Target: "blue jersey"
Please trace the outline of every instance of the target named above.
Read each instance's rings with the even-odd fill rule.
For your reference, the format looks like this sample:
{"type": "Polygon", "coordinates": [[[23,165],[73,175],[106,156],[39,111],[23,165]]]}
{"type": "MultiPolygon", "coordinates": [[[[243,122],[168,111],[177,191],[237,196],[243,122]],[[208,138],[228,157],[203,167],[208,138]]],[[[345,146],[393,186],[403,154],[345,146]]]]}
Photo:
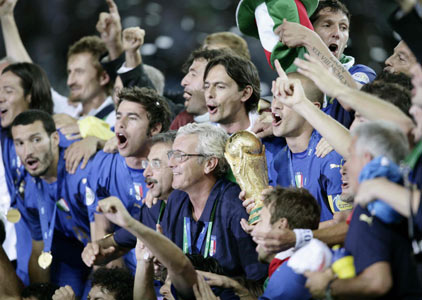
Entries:
{"type": "MultiPolygon", "coordinates": [[[[24,210],[22,198],[25,187],[23,179],[25,175],[25,170],[21,163],[16,153],[13,141],[9,136],[7,130],[0,127],[1,151],[5,174],[4,174],[6,183],[10,197],[10,207],[16,208],[21,212],[24,210]]],[[[21,279],[25,285],[29,285],[28,266],[29,258],[31,254],[32,247],[31,238],[26,220],[22,218],[19,222],[15,224],[16,237],[17,265],[16,273],[21,279]]]]}
{"type": "Polygon", "coordinates": [[[333,150],[324,158],[320,158],[315,155],[315,148],[321,137],[316,131],[313,131],[307,149],[301,153],[292,153],[289,149],[287,145],[275,156],[269,171],[269,175],[270,185],[279,185],[283,187],[302,187],[307,189],[314,196],[321,208],[320,222],[329,220],[333,218],[333,213],[351,208],[350,204],[344,202],[340,199],[341,191],[341,178],[340,169],[342,161],[342,157],[333,150]]]}
{"type": "Polygon", "coordinates": [[[229,276],[233,276],[246,275],[247,278],[256,280],[261,279],[266,277],[267,267],[257,261],[256,245],[248,234],[244,232],[240,225],[240,220],[243,218],[248,219],[248,215],[242,205],[238,197],[240,190],[239,186],[225,179],[220,179],[216,183],[211,191],[200,219],[196,222],[192,217],[192,206],[188,194],[178,190],[173,191],[168,200],[166,211],[163,217],[162,224],[164,234],[177,245],[183,249],[183,244],[185,232],[184,227],[185,218],[188,218],[190,226],[190,236],[192,248],[192,254],[199,253],[204,254],[206,246],[206,239],[203,233],[205,227],[211,220],[212,211],[215,210],[215,217],[212,225],[210,245],[208,254],[216,259],[229,276]]]}
{"type": "MultiPolygon", "coordinates": [[[[87,200],[89,206],[90,216],[90,220],[94,222],[94,214],[99,200],[106,198],[110,196],[114,196],[120,199],[130,214],[136,218],[140,217],[140,212],[142,205],[142,198],[147,194],[147,189],[143,173],[143,169],[132,169],[128,167],[123,156],[118,153],[110,154],[99,151],[93,161],[94,171],[89,181],[89,188],[87,200]]],[[[136,270],[136,258],[133,250],[125,256],[125,263],[133,274],[136,270]]],[[[114,231],[118,230],[119,226],[114,226],[114,231]]]]}
{"type": "Polygon", "coordinates": [[[25,201],[25,205],[27,212],[26,218],[29,220],[32,236],[34,240],[42,240],[42,234],[39,220],[38,205],[38,200],[46,201],[46,207],[49,213],[51,217],[54,206],[58,207],[56,215],[55,230],[68,238],[72,238],[77,240],[85,245],[90,241],[90,224],[88,216],[88,211],[85,200],[85,194],[88,180],[92,165],[91,160],[83,170],[79,166],[74,175],[69,173],[65,170],[64,149],[60,149],[60,155],[58,163],[58,168],[57,181],[53,183],[49,183],[39,178],[30,177],[29,173],[26,177],[25,201]]]}
{"type": "Polygon", "coordinates": [[[371,215],[368,210],[357,205],[354,210],[345,241],[345,248],[352,254],[357,276],[365,270],[365,269],[378,262],[387,262],[390,264],[393,283],[393,287],[382,299],[421,299],[422,293],[422,285],[418,281],[418,277],[415,264],[411,254],[412,250],[411,244],[407,236],[407,223],[395,224],[386,224],[382,222],[376,217],[371,215]]]}
{"type": "MultiPolygon", "coordinates": [[[[329,115],[342,124],[348,129],[352,123],[354,119],[354,111],[348,111],[343,108],[337,99],[329,99],[327,105],[322,109],[325,113],[329,115]]],[[[356,82],[363,85],[373,81],[375,79],[376,75],[375,71],[368,67],[367,66],[358,64],[351,67],[348,70],[351,75],[356,82]]]]}
{"type": "Polygon", "coordinates": [[[271,165],[271,163],[274,157],[286,144],[285,138],[281,137],[270,136],[261,139],[262,144],[265,146],[265,153],[267,165],[267,170],[269,170],[271,165]]]}
{"type": "Polygon", "coordinates": [[[311,295],[306,287],[305,289],[306,277],[300,274],[295,273],[288,265],[286,261],[278,267],[276,271],[272,274],[264,293],[258,300],[285,300],[283,299],[296,300],[294,299],[300,300],[311,299],[311,295]]]}
{"type": "Polygon", "coordinates": [[[90,173],[92,164],[91,160],[83,170],[79,167],[74,175],[65,171],[64,149],[60,149],[60,154],[58,165],[57,181],[53,183],[49,183],[39,178],[35,178],[26,173],[25,179],[25,196],[23,217],[28,221],[31,233],[33,239],[38,241],[43,239],[43,233],[40,221],[39,203],[44,203],[44,208],[47,212],[46,215],[49,222],[53,219],[54,206],[57,206],[53,240],[51,248],[51,252],[53,256],[53,261],[50,270],[52,282],[60,286],[67,285],[71,285],[78,297],[82,295],[90,270],[83,262],[81,258],[81,254],[85,245],[90,241],[90,227],[88,215],[88,210],[85,201],[85,195],[87,184],[87,179],[90,173]]]}
{"type": "Polygon", "coordinates": [[[96,209],[99,200],[112,196],[119,198],[132,216],[139,216],[142,203],[142,198],[146,195],[147,189],[144,176],[143,175],[143,169],[135,170],[128,167],[124,158],[119,153],[111,154],[99,151],[93,160],[94,170],[95,170],[89,180],[89,186],[91,193],[87,200],[90,205],[90,220],[94,221],[94,212],[96,209]]]}

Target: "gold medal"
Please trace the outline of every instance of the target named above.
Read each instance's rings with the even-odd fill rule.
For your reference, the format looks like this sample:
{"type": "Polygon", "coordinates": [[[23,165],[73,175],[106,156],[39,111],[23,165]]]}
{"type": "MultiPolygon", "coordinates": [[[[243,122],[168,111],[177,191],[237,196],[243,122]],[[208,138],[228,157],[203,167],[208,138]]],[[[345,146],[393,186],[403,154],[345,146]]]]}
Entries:
{"type": "Polygon", "coordinates": [[[19,210],[12,208],[8,210],[6,217],[8,221],[12,223],[16,223],[20,221],[21,217],[19,210]]]}
{"type": "Polygon", "coordinates": [[[39,255],[38,262],[39,266],[43,269],[47,269],[51,264],[53,258],[50,252],[45,252],[43,251],[40,256],[39,255]]]}

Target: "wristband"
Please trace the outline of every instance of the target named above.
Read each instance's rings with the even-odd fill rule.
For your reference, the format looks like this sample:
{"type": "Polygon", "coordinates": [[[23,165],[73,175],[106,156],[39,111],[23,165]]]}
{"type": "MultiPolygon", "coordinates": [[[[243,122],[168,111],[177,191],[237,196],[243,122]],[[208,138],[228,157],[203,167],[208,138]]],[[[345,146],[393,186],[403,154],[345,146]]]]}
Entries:
{"type": "Polygon", "coordinates": [[[310,242],[313,237],[313,235],[312,230],[308,229],[296,229],[292,230],[294,231],[296,238],[295,250],[296,249],[298,249],[304,246],[310,242]]]}

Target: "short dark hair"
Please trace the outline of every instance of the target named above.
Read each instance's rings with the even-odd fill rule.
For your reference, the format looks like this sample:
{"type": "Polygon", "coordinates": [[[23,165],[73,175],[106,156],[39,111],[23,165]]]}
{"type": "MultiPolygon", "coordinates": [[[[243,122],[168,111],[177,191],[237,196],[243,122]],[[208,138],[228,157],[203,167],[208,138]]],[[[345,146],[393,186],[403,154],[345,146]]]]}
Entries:
{"type": "Polygon", "coordinates": [[[269,209],[271,216],[270,223],[273,224],[282,218],[286,218],[290,229],[297,229],[301,228],[314,229],[318,228],[320,220],[320,208],[316,200],[309,192],[309,191],[303,188],[285,188],[278,186],[265,194],[263,204],[269,209]]]}
{"type": "Polygon", "coordinates": [[[386,71],[383,70],[382,72],[378,74],[374,81],[374,82],[379,81],[383,81],[389,83],[394,83],[399,85],[410,91],[411,90],[413,89],[413,86],[411,82],[411,77],[403,73],[393,73],[386,71]]]}
{"type": "Polygon", "coordinates": [[[209,61],[206,67],[204,75],[204,82],[208,75],[209,71],[214,67],[218,65],[222,65],[225,69],[228,75],[237,83],[238,87],[238,91],[245,89],[248,85],[252,87],[253,92],[249,99],[245,103],[245,107],[247,113],[257,108],[258,102],[260,98],[260,81],[258,72],[256,67],[251,61],[239,56],[235,55],[225,54],[226,55],[219,56],[209,61]]]}
{"type": "Polygon", "coordinates": [[[1,73],[11,72],[15,75],[20,78],[21,86],[24,92],[24,96],[31,95],[31,100],[29,106],[30,109],[39,109],[51,114],[53,113],[53,108],[54,106],[51,93],[51,87],[48,79],[46,74],[43,69],[39,66],[35,64],[31,63],[24,62],[22,63],[17,63],[11,64],[4,69],[1,73]]]}
{"type": "Polygon", "coordinates": [[[49,136],[53,133],[56,132],[56,127],[53,119],[51,115],[45,112],[40,110],[31,109],[21,113],[17,116],[15,118],[13,122],[12,123],[11,127],[22,125],[29,125],[34,123],[37,121],[41,121],[45,130],[49,136]]]}
{"type": "Polygon", "coordinates": [[[160,133],[151,137],[151,146],[158,143],[171,144],[174,142],[176,135],[177,131],[173,130],[171,130],[169,131],[160,133]]]}
{"type": "Polygon", "coordinates": [[[182,71],[187,74],[189,70],[189,68],[195,60],[199,59],[203,59],[207,61],[207,62],[214,58],[227,53],[231,50],[225,49],[211,49],[213,50],[200,48],[193,51],[185,62],[182,67],[182,71]]]}
{"type": "Polygon", "coordinates": [[[224,269],[214,257],[209,257],[205,258],[200,254],[186,254],[193,266],[194,266],[195,270],[206,271],[204,272],[209,272],[221,275],[227,275],[224,271],[224,269]]]}
{"type": "Polygon", "coordinates": [[[121,268],[108,268],[102,267],[95,271],[91,276],[91,287],[98,286],[103,287],[113,294],[116,300],[133,300],[133,293],[134,279],[132,275],[128,270],[121,268]]]}
{"type": "Polygon", "coordinates": [[[397,107],[403,112],[409,116],[409,111],[411,104],[411,95],[409,90],[398,84],[394,83],[389,83],[382,80],[378,80],[364,85],[361,89],[361,91],[374,95],[386,101],[391,103],[397,107]]]}
{"type": "Polygon", "coordinates": [[[51,300],[55,292],[59,287],[51,283],[33,283],[24,288],[21,294],[22,299],[23,298],[28,298],[33,297],[39,300],[51,300]]]}
{"type": "Polygon", "coordinates": [[[330,8],[330,11],[335,12],[339,11],[345,15],[349,21],[350,23],[351,19],[351,15],[348,9],[344,3],[338,0],[320,0],[318,5],[315,11],[310,18],[311,23],[313,24],[318,20],[320,11],[326,8],[330,8]]]}
{"type": "Polygon", "coordinates": [[[124,88],[119,92],[118,96],[119,100],[118,107],[123,100],[134,102],[142,105],[146,111],[149,121],[148,133],[150,133],[151,128],[153,128],[158,124],[162,124],[161,132],[167,131],[169,129],[171,120],[171,113],[168,105],[165,99],[161,96],[153,89],[144,87],[140,88],[135,86],[136,87],[124,88]]]}

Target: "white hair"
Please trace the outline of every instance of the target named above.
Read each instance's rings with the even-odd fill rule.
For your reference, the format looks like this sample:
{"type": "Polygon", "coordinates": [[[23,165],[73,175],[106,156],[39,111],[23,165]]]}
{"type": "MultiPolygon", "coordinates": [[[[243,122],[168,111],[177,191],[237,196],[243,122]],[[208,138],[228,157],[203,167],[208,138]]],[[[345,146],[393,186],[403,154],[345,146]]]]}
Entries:
{"type": "Polygon", "coordinates": [[[355,146],[357,151],[361,153],[365,151],[369,152],[373,157],[385,156],[397,164],[405,158],[409,151],[409,146],[407,138],[401,129],[394,123],[383,121],[369,121],[371,122],[366,122],[359,125],[351,131],[352,136],[356,136],[357,140],[355,146]]]}
{"type": "Polygon", "coordinates": [[[145,72],[151,81],[158,94],[162,96],[164,92],[165,80],[165,78],[162,72],[158,69],[152,66],[145,64],[143,66],[145,72]]]}
{"type": "Polygon", "coordinates": [[[221,128],[216,126],[209,123],[191,123],[179,128],[177,132],[176,138],[179,136],[190,135],[194,134],[198,135],[198,144],[196,150],[199,154],[203,154],[209,157],[214,157],[218,158],[218,164],[214,172],[214,174],[217,178],[225,175],[228,169],[228,164],[224,156],[225,148],[227,141],[229,137],[227,133],[221,128]]]}

